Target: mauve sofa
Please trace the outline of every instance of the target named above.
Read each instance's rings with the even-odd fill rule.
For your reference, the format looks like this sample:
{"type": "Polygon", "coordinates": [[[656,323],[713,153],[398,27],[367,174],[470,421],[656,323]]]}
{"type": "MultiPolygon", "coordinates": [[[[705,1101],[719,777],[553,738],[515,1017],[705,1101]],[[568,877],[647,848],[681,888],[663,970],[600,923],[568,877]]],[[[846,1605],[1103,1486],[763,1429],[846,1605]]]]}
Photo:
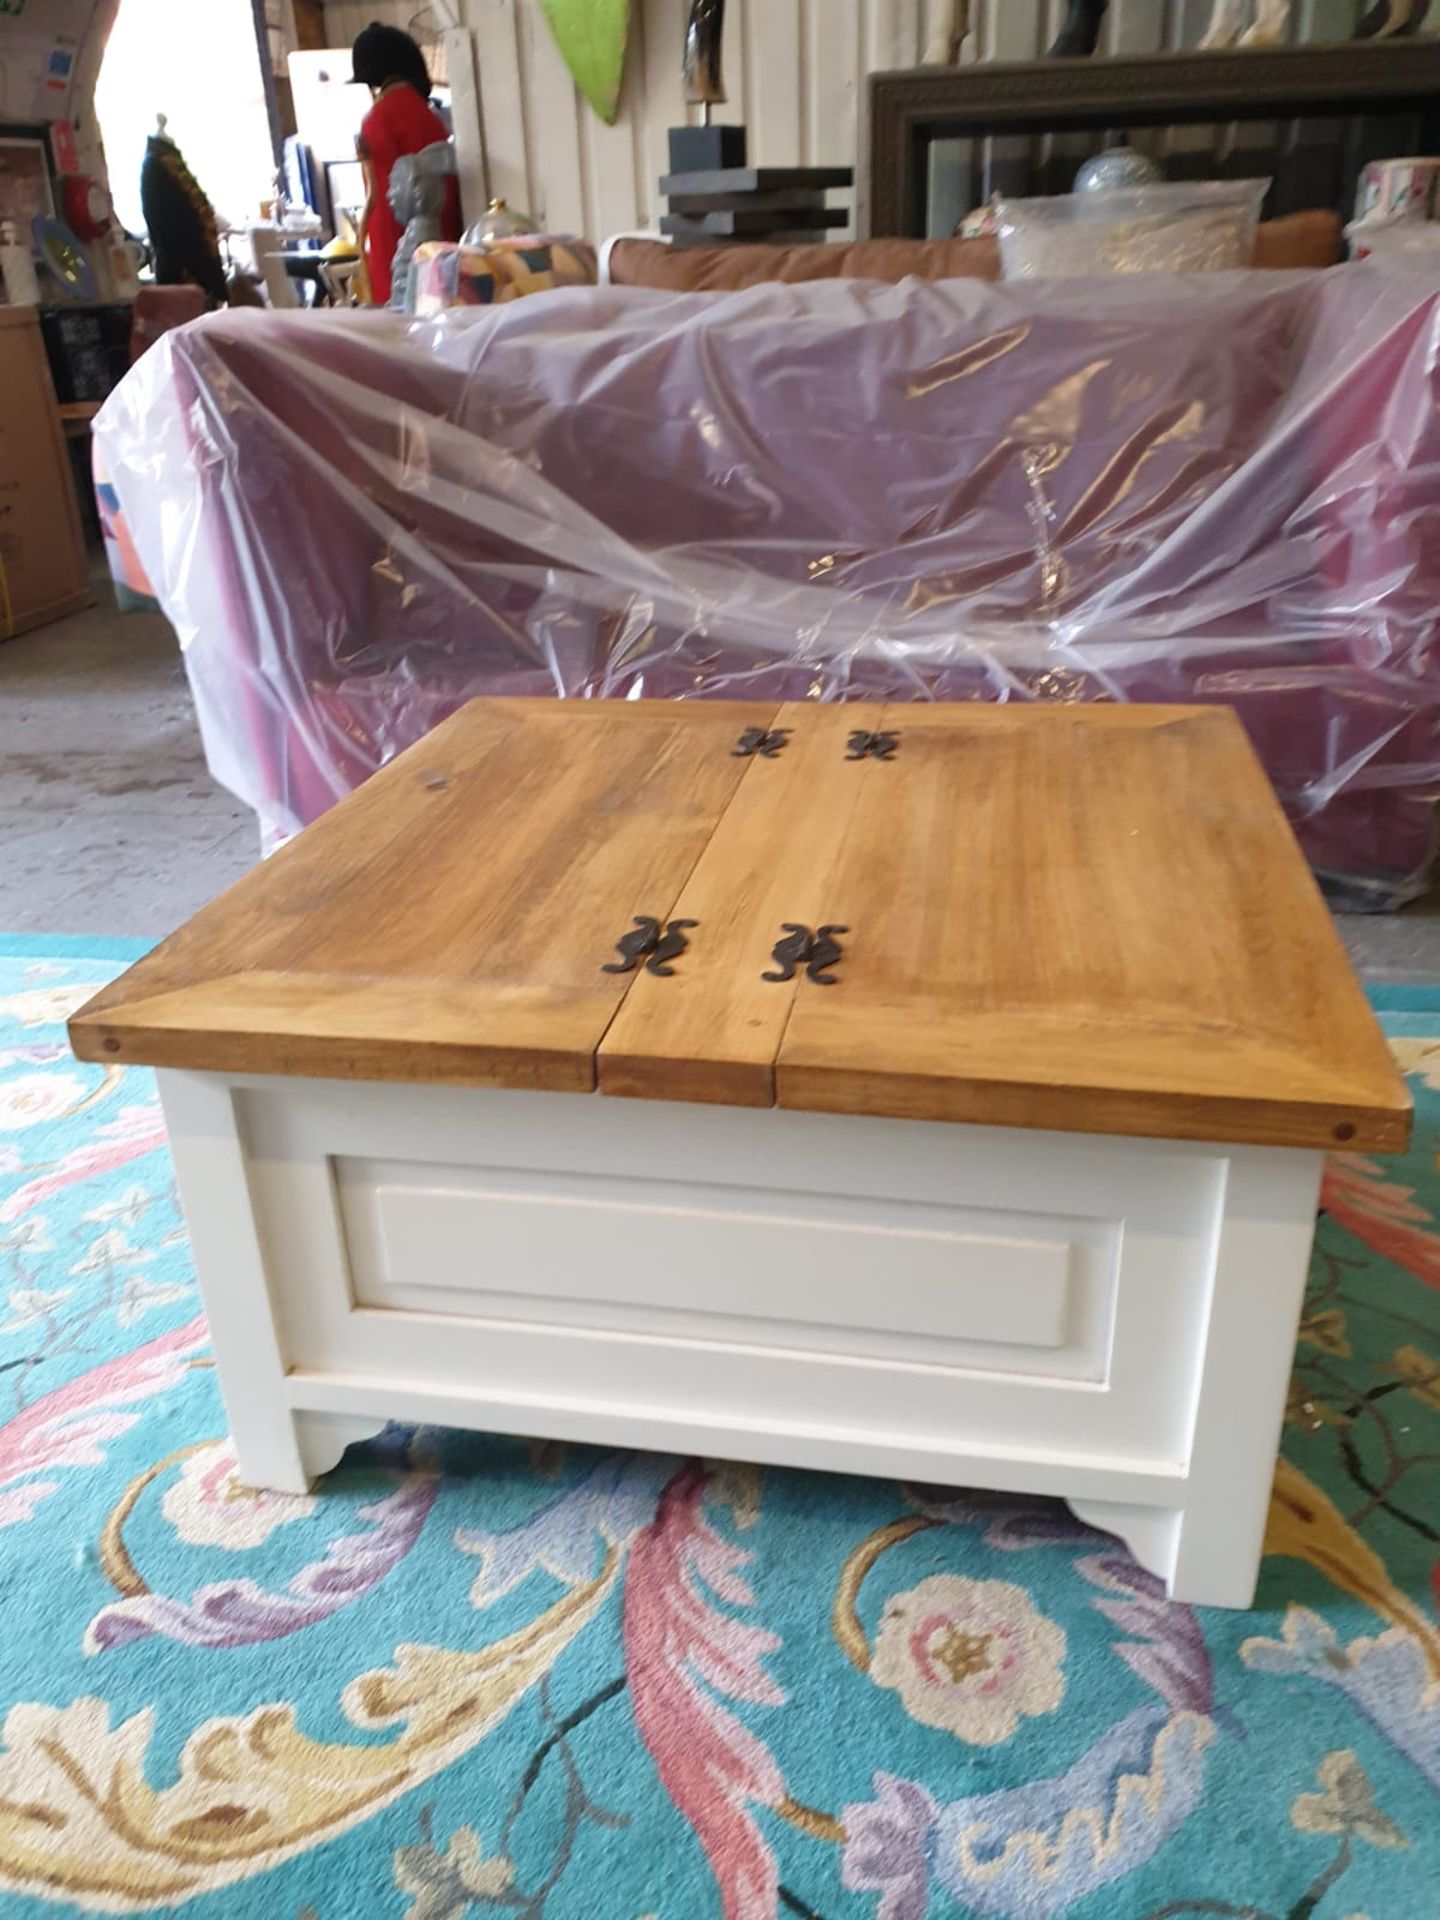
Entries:
{"type": "Polygon", "coordinates": [[[221,313],[167,338],[122,382],[97,422],[99,450],[139,558],[180,634],[212,771],[257,810],[269,836],[293,833],[471,695],[1221,701],[1238,709],[1319,874],[1348,903],[1384,909],[1422,891],[1432,855],[1440,746],[1440,553],[1439,288],[1366,265],[1329,271],[1031,283],[830,281],[691,295],[602,286],[421,322],[364,314],[221,313]]]}

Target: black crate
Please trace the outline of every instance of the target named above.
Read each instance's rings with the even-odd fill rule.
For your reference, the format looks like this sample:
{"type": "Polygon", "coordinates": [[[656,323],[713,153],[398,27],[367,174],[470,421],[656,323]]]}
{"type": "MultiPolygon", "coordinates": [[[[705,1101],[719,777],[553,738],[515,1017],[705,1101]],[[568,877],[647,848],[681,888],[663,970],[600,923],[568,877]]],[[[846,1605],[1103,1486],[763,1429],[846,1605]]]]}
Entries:
{"type": "Polygon", "coordinates": [[[129,302],[43,306],[40,311],[42,333],[58,399],[61,404],[104,401],[128,369],[133,310],[129,302]]]}

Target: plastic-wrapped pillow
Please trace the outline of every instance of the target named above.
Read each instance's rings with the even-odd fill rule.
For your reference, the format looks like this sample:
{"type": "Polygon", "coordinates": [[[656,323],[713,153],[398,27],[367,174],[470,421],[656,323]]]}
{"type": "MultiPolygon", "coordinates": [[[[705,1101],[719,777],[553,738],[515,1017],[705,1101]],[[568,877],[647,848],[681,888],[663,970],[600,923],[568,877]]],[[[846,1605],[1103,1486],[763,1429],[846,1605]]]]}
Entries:
{"type": "Polygon", "coordinates": [[[1261,206],[1270,184],[1268,179],[1149,185],[1054,197],[1003,199],[998,207],[1001,256],[1005,279],[1065,278],[1140,272],[1209,272],[1245,268],[1251,264],[1261,206]]]}

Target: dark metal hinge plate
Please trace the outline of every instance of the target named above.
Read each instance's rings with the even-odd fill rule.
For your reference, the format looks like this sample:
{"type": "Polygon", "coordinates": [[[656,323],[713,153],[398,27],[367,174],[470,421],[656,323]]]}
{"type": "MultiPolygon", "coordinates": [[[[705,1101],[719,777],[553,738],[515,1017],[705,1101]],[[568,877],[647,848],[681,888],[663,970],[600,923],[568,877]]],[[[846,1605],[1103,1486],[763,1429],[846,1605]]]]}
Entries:
{"type": "Polygon", "coordinates": [[[825,925],[814,931],[797,923],[784,923],[782,930],[784,937],[777,942],[772,952],[774,970],[766,970],[760,977],[767,982],[783,982],[795,979],[798,970],[803,967],[807,978],[820,986],[839,984],[831,971],[844,956],[836,936],[848,933],[850,928],[840,925],[825,925]]]}
{"type": "Polygon", "coordinates": [[[633,929],[616,942],[621,960],[604,964],[601,971],[613,974],[633,972],[643,961],[648,972],[663,978],[673,975],[675,968],[667,963],[676,959],[688,949],[685,933],[699,925],[695,920],[679,919],[666,922],[647,916],[636,916],[633,929]]]}
{"type": "Polygon", "coordinates": [[[745,730],[731,751],[732,757],[748,757],[757,756],[773,759],[783,751],[790,739],[792,729],[779,729],[769,730],[756,726],[745,730]]]}
{"type": "Polygon", "coordinates": [[[880,731],[854,730],[849,736],[845,758],[854,762],[869,757],[889,762],[896,756],[901,735],[895,731],[880,731]]]}

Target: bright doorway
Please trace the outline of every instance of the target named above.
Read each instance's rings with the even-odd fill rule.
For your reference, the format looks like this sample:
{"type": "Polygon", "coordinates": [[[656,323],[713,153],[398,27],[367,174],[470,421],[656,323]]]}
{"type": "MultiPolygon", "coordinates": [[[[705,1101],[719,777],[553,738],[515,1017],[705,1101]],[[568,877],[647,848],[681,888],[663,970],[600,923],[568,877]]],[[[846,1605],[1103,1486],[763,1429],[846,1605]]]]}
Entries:
{"type": "Polygon", "coordinates": [[[121,0],[96,84],[95,109],[104,144],[111,191],[119,218],[130,231],[143,232],[139,175],[148,136],[155,131],[157,113],[167,115],[168,130],[223,225],[249,226],[273,191],[275,169],[269,113],[252,0],[121,0]]]}

